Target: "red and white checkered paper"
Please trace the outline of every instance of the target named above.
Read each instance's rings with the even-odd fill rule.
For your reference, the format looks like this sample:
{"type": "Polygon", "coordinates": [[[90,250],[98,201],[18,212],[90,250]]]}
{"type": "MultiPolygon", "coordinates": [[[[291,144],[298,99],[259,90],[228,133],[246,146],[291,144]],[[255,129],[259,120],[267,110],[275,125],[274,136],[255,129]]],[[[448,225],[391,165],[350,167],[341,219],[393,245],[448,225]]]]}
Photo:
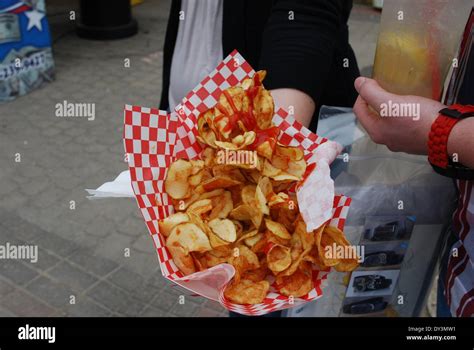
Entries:
{"type": "MultiPolygon", "coordinates": [[[[159,232],[158,221],[173,213],[174,209],[168,196],[164,190],[164,181],[167,170],[171,163],[178,158],[193,159],[198,158],[202,149],[196,139],[197,131],[197,118],[199,114],[215,105],[221,92],[226,88],[237,85],[245,79],[254,75],[254,71],[238,52],[234,51],[177,106],[176,112],[168,113],[160,110],[127,105],[125,109],[124,142],[129,165],[133,190],[158,254],[159,261],[162,272],[165,277],[191,292],[219,302],[229,310],[246,315],[262,315],[271,312],[297,306],[316,299],[322,296],[322,288],[330,269],[322,270],[314,268],[313,273],[314,289],[303,298],[289,298],[279,293],[273,280],[270,281],[271,289],[263,303],[255,305],[237,305],[225,299],[223,291],[236,273],[232,265],[221,264],[207,270],[184,276],[175,265],[170,254],[165,245],[165,239],[159,232]]],[[[307,178],[297,191],[298,204],[308,227],[319,226],[329,220],[329,225],[343,229],[351,199],[341,195],[334,195],[334,185],[329,176],[329,164],[334,160],[340,149],[338,145],[311,132],[296,121],[281,108],[275,115],[273,121],[281,130],[279,142],[287,145],[303,147],[307,163],[316,163],[315,169],[307,178]]]]}

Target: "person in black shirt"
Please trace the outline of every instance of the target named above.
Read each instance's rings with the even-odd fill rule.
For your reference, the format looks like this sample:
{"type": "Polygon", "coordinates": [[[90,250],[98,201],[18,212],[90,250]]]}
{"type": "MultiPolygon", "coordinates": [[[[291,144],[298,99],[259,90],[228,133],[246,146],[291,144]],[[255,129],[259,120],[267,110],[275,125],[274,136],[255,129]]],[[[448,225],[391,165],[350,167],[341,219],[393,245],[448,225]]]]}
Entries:
{"type": "MultiPolygon", "coordinates": [[[[271,90],[277,106],[284,107],[293,106],[295,117],[304,125],[316,132],[320,106],[325,105],[352,107],[357,97],[353,82],[360,75],[354,53],[349,43],[348,20],[352,7],[352,0],[198,0],[173,0],[166,34],[164,52],[163,85],[160,109],[172,109],[176,106],[170,104],[170,95],[174,104],[182,99],[187,92],[179,80],[190,76],[204,78],[210,71],[202,67],[207,64],[198,60],[214,62],[219,55],[220,61],[236,48],[255,69],[263,69],[267,71],[266,88],[271,90]],[[202,40],[204,45],[211,45],[208,59],[205,50],[197,51],[204,46],[195,45],[195,40],[202,40]],[[196,53],[198,62],[185,60],[193,43],[193,60],[196,53]],[[173,72],[172,62],[180,62],[180,68],[192,73],[185,74],[177,69],[173,72]]],[[[192,81],[195,86],[200,80],[192,81]]]]}

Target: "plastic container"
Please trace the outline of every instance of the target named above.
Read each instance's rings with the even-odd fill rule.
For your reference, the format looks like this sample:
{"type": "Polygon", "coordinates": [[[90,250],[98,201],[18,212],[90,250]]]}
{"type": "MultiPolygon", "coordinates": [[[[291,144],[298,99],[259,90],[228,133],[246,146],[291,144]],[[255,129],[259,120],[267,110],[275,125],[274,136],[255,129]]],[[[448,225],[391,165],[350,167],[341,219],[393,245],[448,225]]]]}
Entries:
{"type": "Polygon", "coordinates": [[[394,93],[405,95],[417,95],[440,100],[446,76],[453,61],[456,57],[462,34],[470,12],[474,4],[473,0],[385,0],[384,5],[374,67],[374,78],[386,89],[394,93]]]}

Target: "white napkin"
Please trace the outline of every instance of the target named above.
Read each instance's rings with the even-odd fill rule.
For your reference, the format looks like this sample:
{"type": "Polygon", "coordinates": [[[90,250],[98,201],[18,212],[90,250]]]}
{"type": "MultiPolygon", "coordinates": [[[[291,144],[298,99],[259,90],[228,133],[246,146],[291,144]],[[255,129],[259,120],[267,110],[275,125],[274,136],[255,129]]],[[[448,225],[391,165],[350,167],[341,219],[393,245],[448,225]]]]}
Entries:
{"type": "Polygon", "coordinates": [[[112,182],[105,183],[95,190],[89,189],[85,190],[91,195],[86,197],[89,199],[110,198],[130,197],[134,197],[134,195],[131,184],[130,174],[129,170],[121,172],[112,182]]]}

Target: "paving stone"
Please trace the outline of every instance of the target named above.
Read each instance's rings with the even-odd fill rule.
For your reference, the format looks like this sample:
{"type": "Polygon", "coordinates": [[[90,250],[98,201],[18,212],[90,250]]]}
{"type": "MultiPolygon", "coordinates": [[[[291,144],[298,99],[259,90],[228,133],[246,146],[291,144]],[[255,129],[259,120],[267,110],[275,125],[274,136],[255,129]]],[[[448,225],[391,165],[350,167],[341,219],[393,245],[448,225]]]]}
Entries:
{"type": "Polygon", "coordinates": [[[0,297],[3,297],[11,292],[14,288],[14,286],[5,280],[1,279],[0,282],[0,297]]]}
{"type": "Polygon", "coordinates": [[[42,300],[46,301],[50,305],[64,310],[68,306],[70,305],[70,296],[77,296],[75,292],[67,285],[55,282],[49,278],[42,276],[28,284],[26,288],[29,292],[33,294],[42,300]]]}
{"type": "Polygon", "coordinates": [[[98,281],[97,278],[82,270],[66,262],[64,262],[51,269],[48,273],[49,275],[58,280],[63,284],[70,286],[74,291],[81,292],[89,287],[98,281]]]}
{"type": "Polygon", "coordinates": [[[100,237],[104,237],[108,236],[112,228],[111,229],[110,221],[105,218],[101,216],[96,216],[92,221],[88,223],[87,227],[85,228],[86,232],[92,235],[100,237]]]}
{"type": "Polygon", "coordinates": [[[173,307],[170,311],[170,315],[172,316],[183,317],[191,317],[195,315],[198,312],[199,308],[192,304],[188,303],[181,304],[177,303],[173,307]]]}
{"type": "Polygon", "coordinates": [[[0,276],[7,278],[12,282],[17,285],[24,285],[26,284],[38,276],[38,272],[31,268],[27,266],[27,264],[22,261],[18,260],[7,259],[5,260],[0,260],[0,276]]]}
{"type": "Polygon", "coordinates": [[[152,285],[146,282],[146,280],[138,274],[126,268],[122,267],[111,275],[109,276],[107,280],[115,284],[129,292],[135,294],[133,295],[148,304],[160,291],[159,289],[152,285]]]}
{"type": "Polygon", "coordinates": [[[109,273],[115,269],[120,265],[110,260],[104,259],[103,257],[92,254],[90,250],[84,249],[79,249],[67,259],[80,266],[85,270],[90,272],[98,276],[103,276],[109,273]]]}
{"type": "Polygon", "coordinates": [[[110,316],[110,312],[93,301],[87,298],[81,298],[76,300],[76,304],[68,306],[66,310],[67,316],[76,317],[103,317],[110,316]]]}
{"type": "Polygon", "coordinates": [[[169,316],[161,310],[155,308],[149,307],[147,307],[141,312],[139,316],[142,317],[164,317],[169,316]]]}
{"type": "Polygon", "coordinates": [[[64,257],[68,256],[79,247],[73,242],[67,240],[53,233],[48,232],[44,231],[41,236],[42,237],[38,240],[40,246],[50,251],[54,251],[58,255],[64,257]]]}
{"type": "Polygon", "coordinates": [[[7,179],[2,179],[2,182],[0,186],[0,196],[3,196],[8,194],[12,192],[14,192],[18,190],[18,185],[16,182],[9,178],[5,178],[7,179]]]}
{"type": "Polygon", "coordinates": [[[60,260],[59,258],[42,248],[38,248],[38,261],[32,265],[33,268],[38,269],[43,271],[48,269],[57,264],[60,260]]]}
{"type": "Polygon", "coordinates": [[[127,293],[109,283],[105,282],[101,282],[95,287],[86,294],[97,302],[103,305],[112,310],[124,315],[130,316],[137,315],[140,311],[144,309],[145,305],[144,303],[137,300],[128,295],[127,293]]]}
{"type": "Polygon", "coordinates": [[[26,195],[33,196],[37,195],[37,194],[46,189],[51,185],[51,182],[49,178],[41,177],[39,178],[31,179],[29,183],[24,184],[21,188],[21,192],[26,195]]]}
{"type": "Polygon", "coordinates": [[[173,308],[178,302],[178,300],[179,296],[171,293],[167,290],[170,288],[166,289],[165,289],[152,300],[151,305],[156,308],[161,310],[166,313],[169,314],[173,308]]]}
{"type": "Polygon", "coordinates": [[[0,308],[0,317],[16,317],[14,316],[16,315],[11,312],[1,307],[0,308]]]}
{"type": "Polygon", "coordinates": [[[18,317],[43,317],[60,316],[62,313],[40,301],[28,294],[20,290],[16,289],[11,293],[6,296],[0,300],[0,305],[4,308],[11,312],[18,317]]]}

